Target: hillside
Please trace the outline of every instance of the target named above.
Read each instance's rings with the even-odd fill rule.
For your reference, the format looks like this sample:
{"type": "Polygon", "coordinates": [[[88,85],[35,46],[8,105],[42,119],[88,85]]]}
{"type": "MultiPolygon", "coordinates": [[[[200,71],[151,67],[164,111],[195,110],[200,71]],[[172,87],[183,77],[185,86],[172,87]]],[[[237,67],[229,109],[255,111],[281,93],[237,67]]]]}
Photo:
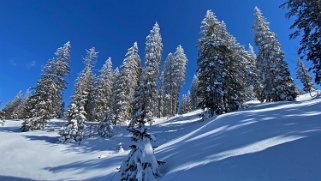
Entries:
{"type": "MultiPolygon", "coordinates": [[[[307,95],[302,95],[294,102],[267,103],[261,104],[253,101],[248,103],[250,108],[218,116],[202,122],[199,117],[200,111],[196,111],[170,118],[157,119],[150,131],[154,134],[157,140],[155,153],[158,159],[167,162],[160,168],[163,175],[162,180],[188,180],[247,181],[251,180],[270,181],[317,181],[321,180],[321,98],[312,99],[307,95]]],[[[7,120],[4,126],[0,126],[0,180],[115,180],[119,180],[117,169],[128,154],[128,147],[130,143],[130,135],[126,130],[126,126],[119,126],[115,128],[117,134],[110,139],[90,138],[80,145],[72,144],[57,144],[58,136],[57,132],[63,121],[59,120],[52,120],[48,128],[42,131],[19,132],[21,121],[7,120]],[[118,145],[121,141],[126,152],[118,151],[118,145]]]]}

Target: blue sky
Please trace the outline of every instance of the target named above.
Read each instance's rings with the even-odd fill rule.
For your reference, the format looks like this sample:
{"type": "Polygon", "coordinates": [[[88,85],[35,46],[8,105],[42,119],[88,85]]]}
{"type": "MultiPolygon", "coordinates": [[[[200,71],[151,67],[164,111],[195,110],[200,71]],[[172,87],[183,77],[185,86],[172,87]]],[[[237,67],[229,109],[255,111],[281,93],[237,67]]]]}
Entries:
{"type": "Polygon", "coordinates": [[[254,21],[253,10],[255,6],[259,7],[271,24],[271,28],[277,35],[280,41],[293,77],[295,73],[295,66],[297,58],[296,48],[300,47],[297,40],[289,40],[288,36],[290,32],[289,27],[292,22],[284,17],[285,10],[278,7],[284,0],[228,0],[174,0],[141,0],[137,1],[127,0],[70,0],[66,1],[60,0],[49,1],[37,0],[1,0],[0,5],[0,99],[4,104],[12,99],[19,90],[25,90],[30,87],[34,87],[41,74],[41,67],[47,63],[48,59],[52,58],[56,49],[69,40],[72,45],[71,74],[68,80],[69,85],[65,93],[65,101],[69,104],[69,98],[72,93],[75,79],[83,67],[82,58],[85,54],[85,50],[94,46],[99,53],[95,71],[99,70],[108,56],[112,57],[114,67],[119,66],[122,62],[127,49],[137,40],[142,60],[144,56],[145,38],[156,21],[159,23],[164,45],[163,60],[167,54],[174,51],[178,44],[182,45],[189,60],[187,70],[186,83],[182,91],[187,92],[196,69],[197,47],[197,42],[199,38],[200,24],[207,10],[211,8],[220,20],[224,20],[230,33],[234,35],[240,43],[246,45],[250,43],[254,45],[253,40],[254,33],[252,27],[254,21]]]}

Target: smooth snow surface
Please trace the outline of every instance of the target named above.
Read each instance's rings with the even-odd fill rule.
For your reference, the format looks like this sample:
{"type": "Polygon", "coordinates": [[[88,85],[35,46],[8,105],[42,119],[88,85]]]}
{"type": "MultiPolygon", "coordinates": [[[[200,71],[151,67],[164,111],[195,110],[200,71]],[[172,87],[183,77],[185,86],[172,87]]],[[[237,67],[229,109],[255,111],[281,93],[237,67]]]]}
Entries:
{"type": "MultiPolygon", "coordinates": [[[[161,180],[226,181],[321,181],[321,98],[312,99],[307,95],[303,95],[295,102],[266,103],[260,104],[254,101],[249,102],[249,108],[239,111],[218,116],[202,122],[199,116],[200,110],[169,118],[156,119],[155,123],[150,130],[157,139],[155,152],[157,159],[167,162],[161,168],[162,176],[161,180]]],[[[43,131],[36,131],[23,133],[19,131],[21,121],[7,120],[4,126],[0,126],[0,180],[98,180],[119,180],[118,168],[129,152],[130,136],[125,126],[115,126],[115,134],[111,139],[91,138],[84,141],[81,145],[73,144],[58,144],[58,130],[63,121],[59,120],[52,120],[48,128],[43,131]],[[119,151],[119,142],[123,145],[124,151],[119,151]]]]}

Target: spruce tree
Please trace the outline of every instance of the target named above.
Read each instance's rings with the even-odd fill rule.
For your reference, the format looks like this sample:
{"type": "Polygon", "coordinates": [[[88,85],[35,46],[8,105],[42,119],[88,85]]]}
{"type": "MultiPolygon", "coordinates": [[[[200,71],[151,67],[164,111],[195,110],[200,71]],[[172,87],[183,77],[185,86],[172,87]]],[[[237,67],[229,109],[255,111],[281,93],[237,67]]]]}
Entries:
{"type": "Polygon", "coordinates": [[[121,75],[118,67],[114,69],[113,74],[113,78],[112,101],[112,110],[113,124],[117,124],[117,121],[120,120],[120,116],[122,116],[116,113],[119,113],[122,108],[121,108],[119,104],[117,104],[120,100],[121,87],[120,82],[120,77],[121,75]]]}
{"type": "Polygon", "coordinates": [[[313,64],[311,68],[315,75],[315,82],[321,85],[321,30],[320,32],[321,26],[321,0],[287,0],[280,6],[289,10],[286,16],[289,18],[294,18],[294,21],[290,28],[295,30],[290,34],[290,38],[294,38],[301,37],[301,41],[300,42],[301,46],[297,52],[308,59],[307,60],[311,61],[313,64]]]}
{"type": "Polygon", "coordinates": [[[33,94],[26,101],[23,113],[25,118],[28,118],[24,122],[22,126],[22,130],[26,131],[38,129],[43,129],[46,125],[48,120],[57,117],[61,117],[64,103],[63,102],[63,95],[62,91],[66,88],[66,84],[65,77],[69,75],[70,69],[69,65],[70,61],[70,52],[71,46],[69,41],[62,47],[57,49],[55,53],[55,57],[50,60],[47,65],[43,67],[43,73],[34,90],[33,94]]]}
{"type": "Polygon", "coordinates": [[[108,138],[112,136],[113,134],[113,125],[112,127],[113,116],[112,112],[109,110],[107,111],[106,112],[105,117],[103,121],[100,122],[98,132],[99,135],[104,138],[108,138]]]}
{"type": "Polygon", "coordinates": [[[16,119],[15,112],[19,106],[20,107],[23,103],[23,96],[22,91],[19,91],[18,93],[12,101],[11,101],[2,108],[0,112],[2,113],[2,119],[16,119]]]}
{"type": "Polygon", "coordinates": [[[181,88],[185,81],[186,67],[187,63],[187,59],[183,49],[181,45],[179,45],[176,50],[174,54],[170,53],[168,55],[165,64],[164,70],[162,74],[161,81],[161,88],[160,92],[161,96],[160,95],[161,99],[160,101],[162,109],[162,116],[170,116],[175,115],[178,111],[179,101],[179,95],[181,88]]]}
{"type": "Polygon", "coordinates": [[[173,105],[172,97],[173,93],[173,73],[174,57],[172,53],[169,53],[165,61],[164,68],[164,70],[161,77],[160,99],[160,103],[161,113],[162,116],[167,116],[172,115],[173,105]]]}
{"type": "Polygon", "coordinates": [[[175,115],[178,111],[179,103],[179,96],[181,88],[185,82],[186,71],[187,61],[188,61],[183,49],[181,45],[179,45],[176,49],[175,53],[174,54],[174,59],[172,68],[172,78],[173,82],[170,83],[173,84],[172,89],[172,96],[171,94],[172,102],[172,108],[171,115],[175,115]]]}
{"type": "Polygon", "coordinates": [[[87,50],[87,54],[84,60],[85,66],[83,70],[79,75],[76,81],[75,86],[74,92],[71,98],[71,103],[67,115],[67,122],[60,132],[60,142],[64,143],[67,142],[76,142],[80,143],[83,139],[83,135],[85,127],[85,121],[88,120],[87,116],[86,107],[90,107],[88,105],[89,93],[93,91],[93,75],[92,71],[93,61],[97,58],[97,53],[94,48],[90,48],[92,49],[87,50]]]}
{"type": "Polygon", "coordinates": [[[259,75],[262,82],[263,89],[262,94],[266,102],[275,101],[294,101],[297,95],[295,91],[295,86],[292,78],[291,78],[287,63],[284,59],[284,54],[281,50],[280,43],[278,42],[274,33],[270,31],[269,24],[262,14],[260,10],[256,6],[255,13],[256,21],[254,25],[254,28],[256,32],[255,37],[255,42],[259,49],[259,53],[257,59],[257,66],[259,75]]]}
{"type": "Polygon", "coordinates": [[[201,29],[201,38],[199,41],[199,50],[197,63],[198,85],[197,94],[200,98],[200,107],[207,110],[210,115],[219,114],[236,110],[241,106],[245,99],[246,74],[246,64],[247,54],[244,48],[236,42],[235,38],[227,32],[225,23],[217,20],[212,11],[208,10],[205,17],[202,22],[201,29]]]}
{"type": "Polygon", "coordinates": [[[155,24],[150,32],[150,34],[146,37],[145,58],[145,67],[142,73],[144,75],[143,77],[142,84],[146,87],[142,90],[145,90],[144,95],[146,98],[145,110],[147,111],[147,116],[152,117],[156,115],[157,111],[157,99],[158,95],[157,88],[157,83],[160,71],[160,67],[162,56],[163,47],[162,40],[160,33],[160,29],[158,23],[155,23],[155,24]]]}
{"type": "MultiPolygon", "coordinates": [[[[28,100],[28,119],[26,119],[22,125],[22,131],[27,131],[31,130],[44,129],[47,124],[47,121],[57,116],[55,104],[55,100],[58,99],[58,87],[54,80],[53,72],[54,70],[50,63],[43,67],[43,73],[34,91],[34,93],[28,100]]],[[[50,60],[53,61],[55,60],[50,60]]]]}
{"type": "Polygon", "coordinates": [[[199,99],[197,94],[198,86],[198,76],[196,75],[194,75],[192,81],[192,85],[190,89],[190,94],[191,102],[192,110],[196,110],[198,107],[199,103],[199,99]]]}
{"type": "Polygon", "coordinates": [[[224,57],[222,52],[218,49],[217,49],[212,45],[219,45],[220,38],[218,32],[220,24],[216,17],[212,11],[208,10],[206,13],[206,15],[201,24],[201,37],[199,40],[199,44],[197,64],[197,72],[199,81],[198,84],[198,94],[200,98],[200,108],[204,109],[208,108],[212,115],[213,113],[220,114],[223,112],[223,101],[222,97],[223,93],[222,86],[223,78],[220,70],[223,66],[224,57]]]}
{"type": "Polygon", "coordinates": [[[300,80],[303,85],[303,91],[310,93],[311,96],[311,93],[314,87],[313,85],[311,76],[308,73],[308,71],[305,66],[302,60],[302,59],[299,58],[297,62],[297,74],[296,74],[298,79],[300,79],[300,80]]]}
{"type": "Polygon", "coordinates": [[[114,121],[118,122],[125,121],[130,119],[133,113],[133,102],[135,91],[138,85],[139,79],[141,72],[140,58],[138,52],[138,46],[136,42],[135,42],[131,48],[129,48],[122,65],[120,68],[119,87],[119,91],[116,92],[118,99],[115,105],[119,108],[117,109],[116,109],[114,114],[120,116],[117,116],[117,120],[114,121]]]}
{"type": "MultiPolygon", "coordinates": [[[[120,170],[121,176],[120,180],[124,181],[137,180],[146,181],[157,180],[160,176],[158,161],[156,159],[153,150],[152,142],[155,142],[155,137],[150,134],[145,126],[146,122],[152,122],[151,118],[148,114],[148,111],[144,108],[146,108],[147,99],[150,99],[150,97],[144,95],[146,86],[142,85],[141,81],[139,85],[140,85],[136,92],[134,101],[135,107],[135,114],[132,119],[128,130],[133,134],[132,139],[132,145],[130,146],[131,150],[127,158],[121,166],[120,170]]],[[[144,80],[143,77],[139,80],[144,80]]],[[[145,76],[144,73],[142,76],[145,76]]]]}
{"type": "Polygon", "coordinates": [[[95,91],[95,105],[94,109],[95,115],[95,119],[98,121],[103,121],[106,115],[107,111],[112,109],[112,99],[113,79],[113,71],[111,58],[108,58],[102,68],[100,72],[101,72],[100,76],[98,78],[98,83],[97,87],[95,91]]]}

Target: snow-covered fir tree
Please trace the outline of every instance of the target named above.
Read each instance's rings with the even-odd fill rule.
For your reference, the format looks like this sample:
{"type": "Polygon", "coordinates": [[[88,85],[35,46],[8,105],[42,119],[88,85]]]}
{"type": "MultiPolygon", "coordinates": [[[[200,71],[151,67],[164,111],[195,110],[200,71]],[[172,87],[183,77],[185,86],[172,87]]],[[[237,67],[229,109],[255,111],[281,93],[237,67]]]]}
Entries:
{"type": "Polygon", "coordinates": [[[209,108],[211,112],[219,114],[223,112],[223,101],[222,97],[223,93],[222,86],[223,78],[221,70],[223,66],[224,56],[220,49],[215,49],[214,45],[219,45],[220,38],[218,32],[217,34],[220,24],[220,23],[212,11],[208,10],[206,13],[206,15],[201,24],[201,37],[199,40],[199,46],[197,63],[198,85],[198,94],[200,98],[200,107],[203,109],[209,108]]]}
{"type": "Polygon", "coordinates": [[[15,119],[22,119],[26,118],[24,114],[25,109],[27,101],[28,100],[30,96],[30,92],[28,88],[25,94],[22,99],[21,104],[18,105],[15,109],[12,116],[14,120],[15,119]]]}
{"type": "Polygon", "coordinates": [[[113,73],[112,62],[111,58],[108,58],[102,68],[100,72],[101,73],[99,77],[98,78],[97,88],[95,90],[95,106],[94,104],[95,119],[98,121],[103,121],[107,112],[107,110],[111,110],[112,108],[112,97],[113,91],[112,93],[113,87],[113,73]]]}
{"type": "Polygon", "coordinates": [[[67,142],[76,142],[80,143],[82,141],[85,125],[85,121],[88,120],[87,115],[86,108],[88,105],[89,93],[93,91],[93,86],[94,76],[92,70],[93,62],[97,57],[97,53],[94,48],[90,48],[92,49],[87,50],[87,54],[84,59],[85,67],[79,75],[76,81],[75,85],[75,89],[73,94],[71,98],[71,103],[68,110],[67,117],[67,122],[60,132],[60,142],[64,143],[67,142]]]}
{"type": "Polygon", "coordinates": [[[199,99],[197,94],[198,86],[198,76],[196,75],[194,75],[192,80],[192,84],[190,90],[190,94],[191,102],[192,110],[196,110],[198,107],[199,103],[199,99]]]}
{"type": "MultiPolygon", "coordinates": [[[[85,67],[79,75],[76,81],[74,92],[71,98],[71,100],[70,109],[72,106],[72,104],[76,105],[80,105],[77,103],[81,100],[79,99],[85,99],[80,101],[83,103],[79,104],[84,108],[86,119],[86,120],[90,121],[94,121],[95,120],[94,115],[94,104],[95,100],[94,98],[94,94],[95,76],[92,69],[93,69],[93,65],[96,60],[98,52],[96,52],[94,46],[92,49],[86,50],[87,54],[84,60],[85,67]]],[[[70,110],[67,111],[70,112],[70,110]]]]}
{"type": "Polygon", "coordinates": [[[165,61],[164,66],[164,71],[162,72],[161,79],[160,93],[159,102],[159,108],[160,113],[159,117],[162,116],[167,116],[172,115],[173,106],[172,103],[172,91],[173,83],[172,85],[173,79],[173,67],[174,57],[172,53],[169,53],[165,61]]]}
{"type": "Polygon", "coordinates": [[[120,115],[115,113],[121,112],[119,111],[122,109],[119,104],[117,104],[120,100],[120,96],[119,96],[122,90],[121,89],[122,87],[120,85],[120,75],[121,75],[118,67],[114,69],[113,74],[113,86],[112,93],[113,91],[112,98],[112,110],[113,124],[115,124],[117,123],[116,120],[120,120],[120,115]]]}
{"type": "Polygon", "coordinates": [[[70,56],[70,52],[71,46],[69,41],[64,46],[58,49],[55,54],[55,57],[49,61],[47,65],[43,67],[43,73],[35,88],[34,89],[34,93],[28,99],[25,106],[24,110],[26,118],[27,118],[22,125],[22,131],[26,131],[38,129],[43,129],[46,125],[48,120],[52,118],[59,117],[62,115],[63,106],[62,95],[62,91],[66,88],[66,84],[65,77],[69,75],[70,67],[69,69],[70,56]]]}
{"type": "Polygon", "coordinates": [[[23,103],[24,100],[22,91],[19,91],[17,95],[16,95],[14,99],[7,104],[0,110],[2,117],[2,119],[16,119],[15,112],[23,103]]]}
{"type": "Polygon", "coordinates": [[[280,44],[277,39],[275,33],[270,31],[269,24],[257,6],[255,12],[256,21],[254,25],[254,28],[256,32],[255,37],[255,42],[259,49],[259,53],[257,57],[257,61],[258,75],[262,83],[262,96],[261,100],[265,99],[264,100],[268,102],[273,101],[294,101],[297,95],[295,91],[295,86],[292,78],[291,78],[287,63],[284,59],[284,54],[281,50],[280,44]]]}
{"type": "Polygon", "coordinates": [[[314,64],[311,67],[315,75],[315,82],[321,85],[321,30],[320,32],[321,26],[321,0],[286,0],[284,4],[280,5],[283,7],[288,8],[289,12],[286,14],[288,18],[294,18],[294,21],[290,28],[295,30],[289,35],[292,38],[302,37],[300,42],[301,46],[298,51],[301,55],[306,57],[310,61],[314,64]]]}
{"type": "Polygon", "coordinates": [[[244,48],[236,42],[235,38],[228,33],[224,22],[219,22],[212,11],[208,10],[205,17],[202,22],[201,29],[201,38],[199,41],[199,50],[197,63],[198,85],[197,94],[200,99],[200,107],[207,110],[210,115],[233,111],[238,109],[242,104],[245,99],[245,94],[246,78],[247,74],[246,69],[247,53],[244,48]]]}
{"type": "MultiPolygon", "coordinates": [[[[155,157],[152,144],[155,140],[154,136],[150,134],[145,126],[146,122],[152,122],[151,118],[149,114],[149,110],[146,110],[146,104],[151,101],[146,100],[152,98],[144,95],[146,86],[141,83],[141,81],[137,89],[134,100],[136,112],[132,119],[129,127],[129,131],[133,134],[132,139],[132,145],[130,146],[131,150],[129,154],[127,159],[122,163],[120,170],[121,176],[120,180],[125,181],[137,180],[142,181],[149,181],[156,180],[160,177],[159,166],[158,162],[155,157]]],[[[147,74],[142,74],[142,76],[146,76],[147,74]]],[[[142,77],[141,80],[145,79],[142,77]]]]}
{"type": "Polygon", "coordinates": [[[262,86],[260,77],[258,72],[257,63],[257,56],[252,45],[249,42],[248,52],[249,56],[248,57],[248,64],[247,68],[248,72],[248,84],[249,88],[246,90],[250,92],[248,93],[247,94],[249,99],[256,98],[260,100],[262,102],[264,101],[264,97],[262,95],[262,86]]]}
{"type": "Polygon", "coordinates": [[[244,54],[245,59],[244,60],[246,71],[246,77],[245,96],[245,100],[247,101],[252,100],[255,98],[256,98],[260,97],[260,93],[262,92],[260,79],[259,81],[257,74],[256,59],[256,55],[254,51],[253,47],[250,43],[246,54],[244,54]]]}
{"type": "Polygon", "coordinates": [[[179,103],[179,96],[181,88],[185,82],[186,71],[187,61],[188,61],[183,49],[181,45],[179,45],[176,49],[176,50],[174,54],[174,59],[172,68],[172,81],[174,81],[170,84],[173,84],[172,89],[172,96],[171,94],[172,102],[172,108],[171,115],[175,115],[178,111],[179,103]]]}
{"type": "Polygon", "coordinates": [[[78,97],[79,100],[74,103],[72,103],[69,109],[67,117],[68,121],[68,123],[61,129],[59,133],[60,135],[59,141],[62,143],[76,142],[80,144],[83,139],[85,126],[85,121],[86,119],[85,114],[86,114],[83,106],[85,102],[85,98],[82,98],[78,97]]]}
{"type": "Polygon", "coordinates": [[[100,122],[98,132],[99,135],[104,138],[108,138],[112,136],[113,134],[113,125],[112,127],[113,116],[112,112],[109,110],[107,110],[105,116],[104,120],[100,122]]]}
{"type": "Polygon", "coordinates": [[[300,80],[303,85],[303,91],[308,92],[311,94],[311,90],[312,91],[314,87],[313,85],[311,76],[308,73],[308,71],[305,66],[302,60],[302,59],[299,58],[297,62],[297,70],[296,74],[298,79],[300,79],[300,80]]]}
{"type": "Polygon", "coordinates": [[[148,117],[156,116],[157,110],[158,96],[157,87],[157,83],[160,72],[160,67],[162,56],[163,47],[162,40],[160,33],[160,29],[158,23],[155,23],[155,24],[150,32],[150,34],[146,37],[145,58],[145,67],[142,73],[144,75],[142,81],[142,85],[146,86],[143,90],[144,92],[145,90],[144,95],[146,98],[145,111],[146,109],[148,117]]]}
{"type": "Polygon", "coordinates": [[[55,53],[54,61],[48,63],[53,63],[54,71],[53,69],[54,79],[55,83],[56,81],[57,89],[57,94],[58,95],[54,96],[58,98],[54,100],[54,107],[56,115],[54,116],[59,118],[63,116],[64,112],[63,92],[67,87],[66,77],[69,76],[70,72],[70,59],[71,45],[69,41],[62,47],[58,48],[56,52],[55,53]]]}
{"type": "Polygon", "coordinates": [[[178,111],[179,101],[179,94],[182,86],[185,81],[186,67],[187,63],[187,59],[183,49],[182,46],[179,45],[176,50],[174,54],[170,53],[168,55],[165,62],[164,70],[161,77],[160,99],[161,115],[164,116],[170,116],[175,115],[178,111]]]}
{"type": "Polygon", "coordinates": [[[117,114],[115,122],[122,122],[130,119],[133,113],[133,101],[136,88],[137,88],[141,72],[140,57],[138,53],[138,47],[137,42],[134,42],[133,47],[129,48],[125,56],[123,63],[120,68],[120,74],[118,86],[119,86],[118,92],[117,90],[115,94],[118,98],[116,104],[115,102],[117,108],[114,113],[116,116],[117,114]]]}
{"type": "Polygon", "coordinates": [[[188,112],[192,111],[191,95],[189,91],[187,95],[185,94],[183,94],[182,101],[180,108],[180,109],[179,113],[182,114],[188,113],[188,112]]]}

